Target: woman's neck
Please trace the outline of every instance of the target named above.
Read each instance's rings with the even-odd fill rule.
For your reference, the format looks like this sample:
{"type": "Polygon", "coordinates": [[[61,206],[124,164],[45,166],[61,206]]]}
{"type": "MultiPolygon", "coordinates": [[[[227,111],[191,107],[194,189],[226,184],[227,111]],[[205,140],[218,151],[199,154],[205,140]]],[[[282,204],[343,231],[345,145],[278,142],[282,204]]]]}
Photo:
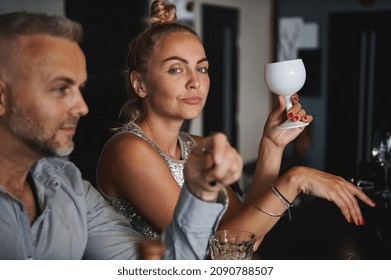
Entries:
{"type": "Polygon", "coordinates": [[[143,120],[137,124],[150,139],[165,153],[169,156],[176,159],[181,159],[181,153],[180,146],[178,140],[180,130],[182,123],[178,122],[174,123],[169,123],[153,121],[143,120]]]}

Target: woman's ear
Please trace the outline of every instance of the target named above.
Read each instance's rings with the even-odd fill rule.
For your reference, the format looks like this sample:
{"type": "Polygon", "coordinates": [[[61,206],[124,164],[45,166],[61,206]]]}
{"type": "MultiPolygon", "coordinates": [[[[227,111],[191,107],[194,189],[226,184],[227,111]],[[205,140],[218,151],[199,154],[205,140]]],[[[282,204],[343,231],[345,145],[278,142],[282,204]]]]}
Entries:
{"type": "Polygon", "coordinates": [[[3,115],[5,111],[5,105],[6,85],[4,81],[0,79],[0,115],[3,115]]]}
{"type": "Polygon", "coordinates": [[[143,86],[143,82],[142,75],[139,73],[135,71],[132,71],[130,74],[130,81],[134,91],[136,92],[136,94],[143,98],[147,95],[143,86]]]}

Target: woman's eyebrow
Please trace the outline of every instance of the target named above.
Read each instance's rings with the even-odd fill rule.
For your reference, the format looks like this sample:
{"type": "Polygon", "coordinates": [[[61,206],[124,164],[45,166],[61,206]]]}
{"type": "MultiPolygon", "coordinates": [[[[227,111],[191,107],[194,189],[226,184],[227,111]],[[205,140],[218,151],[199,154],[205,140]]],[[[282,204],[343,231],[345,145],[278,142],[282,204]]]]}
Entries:
{"type": "Polygon", "coordinates": [[[172,60],[178,60],[182,62],[187,64],[189,63],[188,60],[185,59],[181,57],[177,56],[173,56],[169,57],[163,60],[162,62],[166,62],[172,60]]]}
{"type": "MultiPolygon", "coordinates": [[[[166,62],[172,60],[178,60],[186,64],[189,64],[189,61],[181,57],[177,56],[173,56],[169,57],[163,60],[162,62],[166,62]]],[[[204,57],[197,61],[197,64],[201,63],[205,61],[208,61],[206,57],[204,57]]]]}

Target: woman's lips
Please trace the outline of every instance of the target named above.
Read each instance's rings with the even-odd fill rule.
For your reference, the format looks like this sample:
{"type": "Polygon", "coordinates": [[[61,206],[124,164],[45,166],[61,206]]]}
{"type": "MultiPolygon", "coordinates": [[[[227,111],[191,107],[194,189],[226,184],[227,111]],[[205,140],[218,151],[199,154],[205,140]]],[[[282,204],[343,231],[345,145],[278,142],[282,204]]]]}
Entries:
{"type": "Polygon", "coordinates": [[[182,100],[185,104],[192,105],[199,105],[197,104],[201,103],[202,99],[199,97],[189,97],[191,98],[182,99],[182,100]]]}

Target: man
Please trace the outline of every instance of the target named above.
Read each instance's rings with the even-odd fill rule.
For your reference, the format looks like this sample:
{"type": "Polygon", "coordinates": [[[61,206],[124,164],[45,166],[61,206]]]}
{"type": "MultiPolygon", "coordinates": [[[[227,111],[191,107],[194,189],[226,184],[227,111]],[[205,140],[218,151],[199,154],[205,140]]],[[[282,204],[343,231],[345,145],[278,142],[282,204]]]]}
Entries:
{"type": "MultiPolygon", "coordinates": [[[[83,180],[79,171],[72,163],[64,159],[73,149],[73,138],[79,118],[87,113],[88,109],[80,92],[87,79],[85,57],[78,44],[82,38],[82,29],[79,24],[62,17],[20,12],[0,15],[0,137],[1,141],[0,164],[0,259],[134,259],[138,257],[137,244],[142,238],[131,229],[126,219],[116,213],[89,182],[83,180]]],[[[208,240],[215,230],[219,220],[226,208],[227,198],[223,187],[237,180],[241,174],[242,160],[221,133],[206,139],[189,158],[185,171],[187,183],[182,191],[175,213],[174,221],[163,232],[162,238],[166,248],[165,259],[199,259],[205,257],[208,240]]]]}

